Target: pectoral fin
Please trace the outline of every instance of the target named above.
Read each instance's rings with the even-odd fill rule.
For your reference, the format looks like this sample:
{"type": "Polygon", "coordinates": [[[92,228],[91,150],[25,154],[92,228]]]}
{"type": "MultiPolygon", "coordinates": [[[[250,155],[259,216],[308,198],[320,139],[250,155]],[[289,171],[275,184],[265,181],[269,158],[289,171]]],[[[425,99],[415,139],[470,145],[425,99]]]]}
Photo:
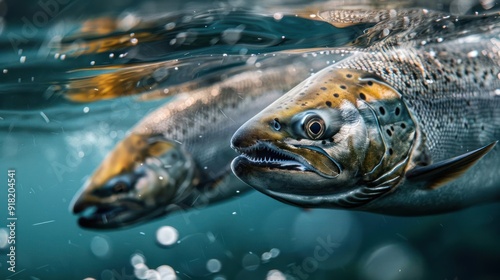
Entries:
{"type": "Polygon", "coordinates": [[[485,146],[450,159],[444,160],[428,166],[419,166],[409,170],[406,174],[406,178],[409,180],[418,180],[427,182],[426,186],[431,189],[436,189],[453,180],[457,179],[485,155],[490,151],[491,151],[498,141],[495,141],[485,146]]]}

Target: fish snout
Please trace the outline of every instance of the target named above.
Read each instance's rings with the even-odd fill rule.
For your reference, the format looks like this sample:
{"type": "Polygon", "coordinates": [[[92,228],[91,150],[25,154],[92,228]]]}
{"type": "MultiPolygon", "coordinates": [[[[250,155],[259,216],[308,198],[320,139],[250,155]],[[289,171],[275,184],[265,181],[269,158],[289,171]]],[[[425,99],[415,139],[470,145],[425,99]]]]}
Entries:
{"type": "Polygon", "coordinates": [[[248,121],[239,128],[233,135],[231,139],[231,147],[236,150],[244,148],[252,147],[259,142],[273,142],[277,140],[282,140],[282,135],[277,131],[272,129],[272,121],[260,120],[255,117],[248,121]]]}

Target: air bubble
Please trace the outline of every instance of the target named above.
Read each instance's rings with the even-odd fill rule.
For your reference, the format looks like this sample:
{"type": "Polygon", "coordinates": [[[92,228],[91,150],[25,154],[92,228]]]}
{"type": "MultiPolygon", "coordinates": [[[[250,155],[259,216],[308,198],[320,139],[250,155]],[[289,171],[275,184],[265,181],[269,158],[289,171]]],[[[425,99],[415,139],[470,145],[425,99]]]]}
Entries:
{"type": "Polygon", "coordinates": [[[245,269],[249,271],[253,271],[255,270],[259,267],[260,263],[260,261],[259,257],[254,254],[250,253],[249,253],[245,255],[242,260],[242,265],[245,269]]]}
{"type": "Polygon", "coordinates": [[[281,271],[277,270],[271,270],[267,273],[266,280],[286,280],[286,278],[284,274],[281,271]]]}
{"type": "Polygon", "coordinates": [[[163,226],[158,229],[156,233],[156,236],[158,243],[164,246],[169,246],[175,243],[178,239],[178,232],[174,227],[168,226],[163,226]]]}
{"type": "Polygon", "coordinates": [[[137,265],[144,264],[145,264],[145,257],[141,254],[134,254],[133,256],[132,254],[131,261],[130,259],[131,264],[135,269],[137,265]]]}
{"type": "Polygon", "coordinates": [[[208,271],[212,273],[216,273],[220,271],[222,266],[220,261],[216,259],[211,259],[207,261],[206,267],[208,271]]]}
{"type": "Polygon", "coordinates": [[[176,273],[175,272],[173,268],[167,265],[163,265],[161,266],[160,266],[156,269],[160,275],[161,280],[173,280],[177,279],[176,273]]]}
{"type": "Polygon", "coordinates": [[[108,241],[104,238],[100,236],[96,236],[92,238],[90,246],[93,254],[98,257],[103,257],[107,256],[110,250],[110,247],[108,241]]]}

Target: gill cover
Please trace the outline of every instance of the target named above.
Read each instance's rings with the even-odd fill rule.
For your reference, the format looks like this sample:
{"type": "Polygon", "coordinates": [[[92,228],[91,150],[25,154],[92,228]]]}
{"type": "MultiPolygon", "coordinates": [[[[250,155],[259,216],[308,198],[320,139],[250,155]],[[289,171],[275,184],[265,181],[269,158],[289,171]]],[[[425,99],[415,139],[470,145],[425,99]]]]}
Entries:
{"type": "Polygon", "coordinates": [[[241,155],[234,160],[232,166],[234,172],[238,177],[258,190],[279,200],[304,207],[323,207],[336,208],[357,207],[385,194],[398,186],[403,179],[406,168],[411,158],[412,150],[417,148],[417,127],[399,93],[379,77],[373,74],[358,70],[336,68],[332,66],[317,73],[297,86],[246,123],[232,137],[232,146],[241,155]]]}

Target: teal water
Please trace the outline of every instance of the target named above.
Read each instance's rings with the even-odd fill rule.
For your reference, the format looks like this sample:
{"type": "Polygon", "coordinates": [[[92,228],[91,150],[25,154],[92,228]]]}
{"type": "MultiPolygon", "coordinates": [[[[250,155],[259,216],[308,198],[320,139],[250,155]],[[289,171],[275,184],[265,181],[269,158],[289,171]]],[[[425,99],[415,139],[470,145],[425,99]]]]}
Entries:
{"type": "MultiPolygon", "coordinates": [[[[257,192],[251,192],[219,204],[174,214],[148,223],[120,230],[98,231],[82,229],[68,209],[72,197],[105,156],[133,125],[149,112],[169,100],[141,102],[135,96],[85,103],[74,103],[64,97],[69,81],[119,71],[114,68],[142,63],[168,62],[180,67],[160,79],[142,79],[133,86],[141,89],[160,88],[198,79],[221,80],[228,73],[243,71],[246,60],[254,56],[263,61],[272,59],[272,52],[305,48],[341,47],[363,33],[364,26],[340,30],[327,24],[285,14],[278,22],[272,15],[293,5],[278,1],[270,3],[246,2],[247,7],[232,9],[246,4],[240,1],[214,2],[209,4],[173,2],[168,3],[123,1],[106,3],[60,0],[57,13],[52,16],[35,1],[25,8],[15,1],[0,2],[3,19],[0,37],[0,217],[0,278],[10,279],[137,279],[131,261],[137,255],[144,256],[146,266],[153,269],[166,264],[174,269],[178,279],[496,279],[500,276],[500,205],[492,204],[443,215],[405,218],[337,210],[305,210],[283,204],[257,192]],[[78,31],[78,23],[93,17],[110,16],[125,18],[129,14],[150,18],[155,24],[133,32],[147,31],[157,36],[155,40],[100,53],[84,53],[78,31]],[[15,170],[15,218],[15,272],[9,271],[10,245],[6,245],[8,234],[8,170],[15,170]],[[156,233],[163,226],[173,226],[178,232],[178,242],[166,247],[158,244],[156,233]],[[220,37],[229,29],[236,29],[243,24],[246,28],[240,31],[238,43],[231,40],[210,43],[211,38],[220,37]],[[42,20],[40,10],[47,14],[47,23],[38,25],[33,33],[23,33],[24,21],[42,20]],[[181,37],[190,42],[178,45],[170,42],[181,37]],[[174,31],[168,32],[165,25],[176,22],[174,31]],[[25,39],[12,44],[13,33],[25,39]],[[69,52],[59,51],[67,45],[69,52]],[[181,35],[189,31],[192,37],[181,35]]],[[[430,4],[425,7],[465,13],[486,7],[472,1],[440,1],[430,4]]],[[[91,35],[87,40],[131,32],[127,30],[104,35],[91,35]]],[[[300,7],[300,1],[294,1],[294,7],[300,7]]]]}

